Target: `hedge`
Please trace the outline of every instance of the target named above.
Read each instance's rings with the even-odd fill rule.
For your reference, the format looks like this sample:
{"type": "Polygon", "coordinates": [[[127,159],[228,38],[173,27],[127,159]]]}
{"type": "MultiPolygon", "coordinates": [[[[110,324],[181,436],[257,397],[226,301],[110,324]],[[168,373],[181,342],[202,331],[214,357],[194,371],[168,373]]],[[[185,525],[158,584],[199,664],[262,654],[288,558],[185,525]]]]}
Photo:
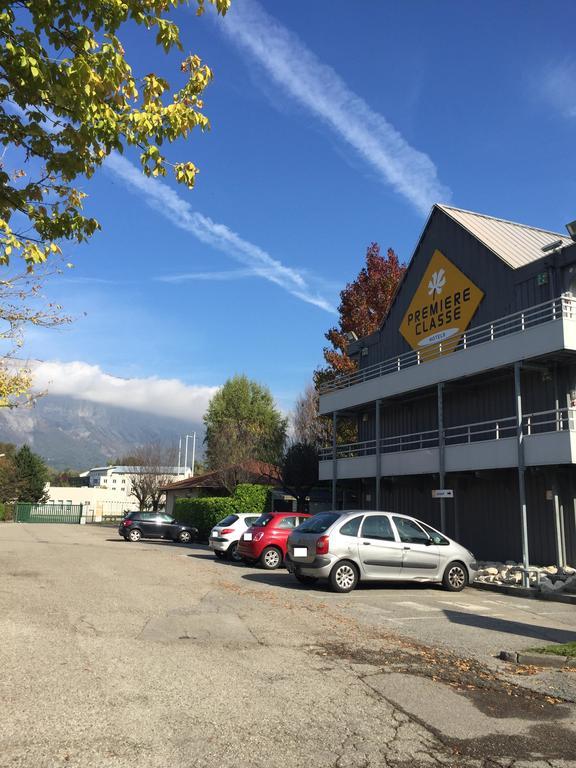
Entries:
{"type": "Polygon", "coordinates": [[[190,499],[175,499],[174,515],[180,522],[189,524],[199,528],[199,539],[207,539],[211,529],[221,520],[230,514],[247,513],[260,515],[266,511],[268,507],[269,488],[266,486],[250,484],[239,484],[231,497],[202,497],[190,499]]]}
{"type": "Polygon", "coordinates": [[[4,503],[0,502],[0,521],[4,521],[6,518],[6,511],[4,503]]]}

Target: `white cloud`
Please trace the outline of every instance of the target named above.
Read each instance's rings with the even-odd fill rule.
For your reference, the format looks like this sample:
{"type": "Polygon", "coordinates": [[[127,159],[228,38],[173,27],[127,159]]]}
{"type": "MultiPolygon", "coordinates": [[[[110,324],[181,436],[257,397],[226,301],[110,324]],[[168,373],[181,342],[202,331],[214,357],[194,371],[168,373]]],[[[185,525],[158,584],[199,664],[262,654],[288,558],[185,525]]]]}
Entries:
{"type": "Polygon", "coordinates": [[[540,88],[543,98],[562,113],[565,117],[576,118],[576,60],[567,58],[562,61],[548,66],[541,75],[540,88]]]}
{"type": "Polygon", "coordinates": [[[161,282],[176,283],[187,281],[229,281],[247,278],[255,276],[253,270],[249,269],[239,269],[237,270],[198,272],[184,273],[161,276],[155,279],[161,282]]]}
{"type": "Polygon", "coordinates": [[[420,211],[426,213],[435,202],[449,199],[450,193],[438,180],[436,167],[428,155],[411,147],[398,131],[380,114],[376,112],[361,98],[351,91],[335,70],[324,64],[291,32],[266,13],[255,0],[236,0],[224,20],[220,19],[218,25],[234,44],[250,54],[282,89],[326,124],[342,139],[354,148],[378,173],[383,181],[405,197],[420,211]]]}
{"type": "Polygon", "coordinates": [[[253,274],[276,284],[303,301],[309,303],[329,312],[335,312],[334,307],[325,299],[311,290],[302,274],[295,269],[285,266],[257,245],[243,239],[224,224],[220,224],[201,214],[192,210],[190,204],[165,182],[147,177],[129,161],[116,153],[111,153],[104,166],[123,180],[131,191],[141,193],[145,202],[169,219],[174,225],[190,233],[203,242],[225,253],[249,268],[253,274]]]}
{"type": "Polygon", "coordinates": [[[188,385],[177,379],[163,379],[155,377],[143,378],[121,378],[107,374],[98,366],[78,361],[66,363],[50,361],[33,361],[30,365],[33,372],[34,388],[52,395],[62,395],[118,407],[195,422],[201,421],[211,398],[219,387],[188,385]]]}

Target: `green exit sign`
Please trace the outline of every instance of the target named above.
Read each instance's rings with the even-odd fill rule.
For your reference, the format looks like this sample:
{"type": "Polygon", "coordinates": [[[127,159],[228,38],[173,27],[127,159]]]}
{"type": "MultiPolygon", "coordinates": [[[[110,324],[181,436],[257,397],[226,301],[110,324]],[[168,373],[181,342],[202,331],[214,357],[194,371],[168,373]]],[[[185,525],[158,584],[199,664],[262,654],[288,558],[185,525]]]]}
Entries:
{"type": "Polygon", "coordinates": [[[546,272],[542,272],[537,275],[537,285],[540,286],[548,284],[548,273],[546,272]]]}

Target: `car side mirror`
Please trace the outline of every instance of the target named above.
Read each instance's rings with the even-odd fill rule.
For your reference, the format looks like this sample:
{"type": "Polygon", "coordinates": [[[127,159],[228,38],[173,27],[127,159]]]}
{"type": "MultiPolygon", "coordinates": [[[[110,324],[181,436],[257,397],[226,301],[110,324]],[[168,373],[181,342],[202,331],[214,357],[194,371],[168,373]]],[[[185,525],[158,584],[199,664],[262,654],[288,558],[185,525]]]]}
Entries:
{"type": "Polygon", "coordinates": [[[434,541],[431,539],[429,538],[424,542],[426,546],[430,546],[434,544],[434,541]]]}

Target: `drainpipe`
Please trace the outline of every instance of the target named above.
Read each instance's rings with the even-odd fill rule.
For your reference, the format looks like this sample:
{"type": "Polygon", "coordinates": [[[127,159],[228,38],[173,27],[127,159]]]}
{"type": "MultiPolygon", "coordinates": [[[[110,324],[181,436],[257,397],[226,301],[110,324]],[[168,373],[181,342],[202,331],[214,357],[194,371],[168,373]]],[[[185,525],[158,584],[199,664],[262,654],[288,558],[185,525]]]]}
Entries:
{"type": "Polygon", "coordinates": [[[521,364],[519,361],[514,364],[514,377],[516,409],[517,462],[518,466],[519,499],[520,505],[521,525],[522,553],[524,570],[523,575],[523,586],[529,587],[529,553],[528,534],[525,477],[525,464],[522,419],[521,364]]]}
{"type": "MultiPolygon", "coordinates": [[[[437,388],[437,407],[439,463],[439,485],[440,489],[444,489],[445,485],[445,455],[444,432],[443,395],[444,383],[438,383],[437,388]]],[[[446,533],[446,503],[444,498],[440,498],[440,528],[442,532],[446,533]]]]}
{"type": "Polygon", "coordinates": [[[333,432],[332,459],[333,463],[332,490],[332,509],[336,511],[337,473],[337,410],[333,414],[333,432]]]}
{"type": "Polygon", "coordinates": [[[381,510],[381,458],[380,453],[381,445],[381,427],[380,423],[381,415],[381,400],[377,399],[375,405],[375,417],[376,421],[375,428],[375,433],[376,449],[375,453],[376,465],[376,471],[375,475],[376,479],[375,500],[375,510],[381,510]]]}

